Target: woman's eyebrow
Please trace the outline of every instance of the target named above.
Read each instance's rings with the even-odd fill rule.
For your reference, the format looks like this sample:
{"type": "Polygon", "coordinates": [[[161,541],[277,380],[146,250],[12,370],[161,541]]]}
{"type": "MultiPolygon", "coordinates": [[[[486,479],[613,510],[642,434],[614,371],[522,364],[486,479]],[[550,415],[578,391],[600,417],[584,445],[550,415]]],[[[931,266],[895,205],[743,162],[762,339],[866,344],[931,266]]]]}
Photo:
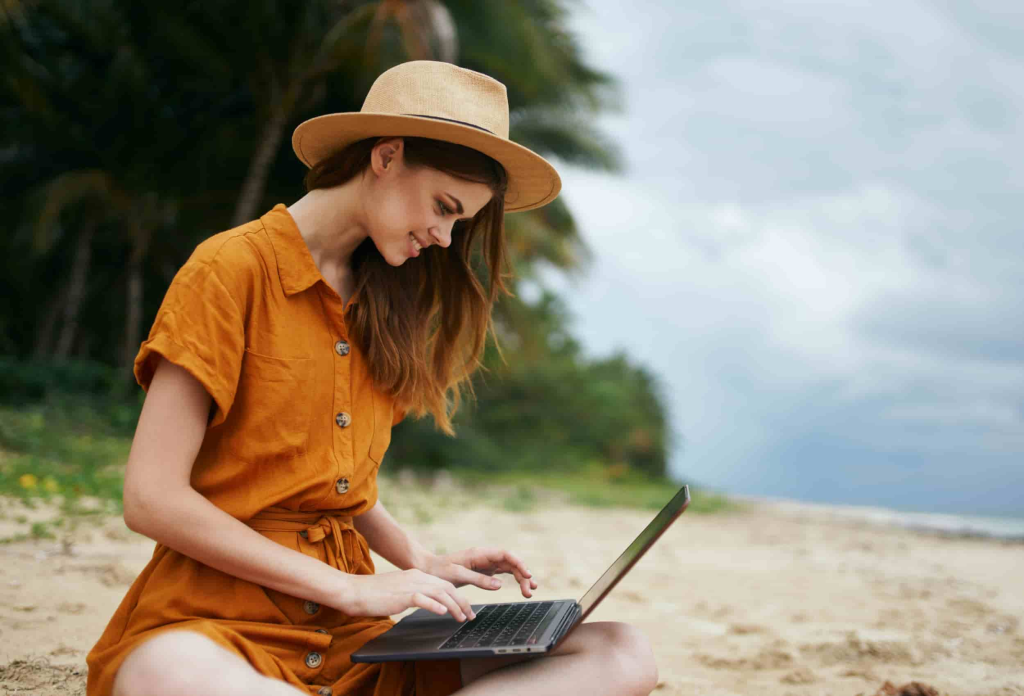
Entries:
{"type": "Polygon", "coordinates": [[[445,194],[453,201],[454,201],[457,207],[457,212],[460,214],[464,214],[464,209],[461,201],[451,194],[446,191],[445,194]]]}

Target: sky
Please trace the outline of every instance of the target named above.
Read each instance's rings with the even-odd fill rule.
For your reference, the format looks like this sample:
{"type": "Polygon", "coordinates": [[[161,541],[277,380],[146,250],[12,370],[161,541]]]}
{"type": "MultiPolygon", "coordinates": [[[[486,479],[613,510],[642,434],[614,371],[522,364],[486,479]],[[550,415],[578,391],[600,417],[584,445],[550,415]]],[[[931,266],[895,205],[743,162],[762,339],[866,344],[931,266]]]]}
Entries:
{"type": "Polygon", "coordinates": [[[1021,234],[1024,148],[1024,17],[1016,0],[983,3],[899,0],[814,2],[810,0],[685,2],[640,0],[625,6],[613,0],[591,0],[575,9],[572,24],[589,62],[619,78],[622,109],[598,118],[599,128],[622,147],[626,167],[618,176],[561,165],[564,197],[595,256],[582,280],[545,273],[545,283],[561,292],[575,318],[573,332],[595,358],[621,349],[659,375],[677,441],[670,460],[674,475],[728,492],[914,510],[1024,517],[1024,239],[1021,234]]]}

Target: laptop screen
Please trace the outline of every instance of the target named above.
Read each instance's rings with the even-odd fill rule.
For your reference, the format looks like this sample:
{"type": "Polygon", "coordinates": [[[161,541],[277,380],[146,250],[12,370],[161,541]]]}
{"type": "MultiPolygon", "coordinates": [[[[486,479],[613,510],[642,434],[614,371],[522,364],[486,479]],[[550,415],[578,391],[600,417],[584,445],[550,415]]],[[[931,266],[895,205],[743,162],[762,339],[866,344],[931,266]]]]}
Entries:
{"type": "Polygon", "coordinates": [[[582,612],[577,622],[581,622],[597,604],[615,585],[679,515],[684,511],[690,501],[688,486],[684,485],[679,491],[647,526],[579,601],[582,612]]]}

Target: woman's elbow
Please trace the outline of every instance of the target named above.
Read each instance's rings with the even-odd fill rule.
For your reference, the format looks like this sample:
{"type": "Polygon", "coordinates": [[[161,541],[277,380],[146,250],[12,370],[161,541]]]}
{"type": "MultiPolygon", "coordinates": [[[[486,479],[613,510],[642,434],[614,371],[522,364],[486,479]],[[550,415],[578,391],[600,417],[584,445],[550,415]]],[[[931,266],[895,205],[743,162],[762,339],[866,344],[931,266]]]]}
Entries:
{"type": "Polygon", "coordinates": [[[140,529],[140,520],[146,516],[139,509],[145,506],[139,500],[137,494],[130,494],[126,488],[123,495],[123,519],[126,526],[131,530],[138,533],[143,533],[140,529]]]}
{"type": "MultiPolygon", "coordinates": [[[[123,497],[123,519],[126,526],[133,531],[146,536],[152,536],[147,530],[151,529],[152,522],[159,517],[160,511],[156,495],[148,491],[140,491],[125,485],[123,497]]],[[[166,492],[163,496],[166,500],[166,492]]]]}

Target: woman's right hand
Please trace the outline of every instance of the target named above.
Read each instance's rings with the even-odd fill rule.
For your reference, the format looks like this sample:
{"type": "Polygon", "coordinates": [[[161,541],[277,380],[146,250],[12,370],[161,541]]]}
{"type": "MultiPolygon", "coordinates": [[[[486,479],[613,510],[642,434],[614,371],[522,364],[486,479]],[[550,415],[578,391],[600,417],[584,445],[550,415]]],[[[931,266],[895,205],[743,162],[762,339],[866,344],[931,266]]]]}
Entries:
{"type": "Polygon", "coordinates": [[[475,618],[470,602],[460,594],[452,583],[416,569],[368,575],[348,575],[344,595],[335,606],[348,616],[391,616],[412,607],[419,607],[440,615],[448,613],[459,622],[475,618]]]}

